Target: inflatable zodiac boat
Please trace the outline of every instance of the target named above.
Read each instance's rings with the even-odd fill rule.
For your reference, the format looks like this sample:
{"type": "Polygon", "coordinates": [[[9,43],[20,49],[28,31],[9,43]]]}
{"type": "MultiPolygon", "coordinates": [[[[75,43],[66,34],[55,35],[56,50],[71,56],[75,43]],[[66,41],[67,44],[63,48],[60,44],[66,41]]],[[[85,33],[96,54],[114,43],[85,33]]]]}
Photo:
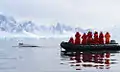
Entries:
{"type": "Polygon", "coordinates": [[[100,51],[107,50],[105,51],[110,50],[117,50],[115,51],[120,50],[120,45],[119,44],[114,41],[116,40],[110,40],[112,41],[108,44],[91,44],[83,45],[81,44],[77,45],[67,42],[61,42],[60,46],[62,46],[60,47],[66,50],[64,51],[100,51]]]}

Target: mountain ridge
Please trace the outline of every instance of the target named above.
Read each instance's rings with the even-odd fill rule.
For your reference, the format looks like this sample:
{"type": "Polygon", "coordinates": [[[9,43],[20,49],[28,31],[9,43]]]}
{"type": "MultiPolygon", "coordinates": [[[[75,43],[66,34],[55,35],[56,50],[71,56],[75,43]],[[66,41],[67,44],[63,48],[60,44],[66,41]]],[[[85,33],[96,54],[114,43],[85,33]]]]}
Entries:
{"type": "Polygon", "coordinates": [[[0,14],[0,31],[2,31],[7,32],[12,34],[15,33],[13,34],[17,33],[21,33],[21,34],[25,32],[26,32],[38,35],[42,35],[42,33],[45,34],[45,33],[48,34],[54,34],[52,35],[57,34],[64,34],[71,33],[71,35],[77,31],[81,32],[82,33],[86,32],[91,29],[83,30],[82,28],[78,27],[72,27],[64,24],[58,23],[57,23],[53,25],[48,26],[42,25],[37,25],[31,21],[18,22],[12,17],[8,17],[4,15],[0,14]]]}

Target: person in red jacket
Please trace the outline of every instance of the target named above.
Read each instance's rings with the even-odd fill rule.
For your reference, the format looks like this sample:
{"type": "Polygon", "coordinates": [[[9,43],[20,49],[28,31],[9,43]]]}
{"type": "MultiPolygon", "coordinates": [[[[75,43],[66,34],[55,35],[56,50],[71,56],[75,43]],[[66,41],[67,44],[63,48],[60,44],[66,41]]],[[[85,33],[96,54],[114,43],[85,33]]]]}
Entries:
{"type": "Polygon", "coordinates": [[[100,32],[99,39],[99,44],[104,44],[104,36],[102,32],[100,32]]]}
{"type": "Polygon", "coordinates": [[[94,44],[99,44],[98,32],[96,31],[95,30],[94,37],[94,44]]]}
{"type": "Polygon", "coordinates": [[[75,44],[80,44],[81,40],[80,38],[81,34],[78,32],[76,32],[75,37],[75,44]]]}
{"type": "Polygon", "coordinates": [[[87,36],[85,32],[82,37],[82,43],[83,45],[87,44],[87,36]]]}
{"type": "Polygon", "coordinates": [[[106,32],[105,37],[105,43],[108,44],[110,43],[110,37],[111,37],[109,33],[110,32],[106,32]]]}
{"type": "Polygon", "coordinates": [[[70,37],[70,40],[67,42],[74,44],[74,40],[73,37],[70,37]]]}
{"type": "Polygon", "coordinates": [[[92,38],[92,32],[89,31],[87,35],[87,44],[91,44],[93,39],[92,38]]]}

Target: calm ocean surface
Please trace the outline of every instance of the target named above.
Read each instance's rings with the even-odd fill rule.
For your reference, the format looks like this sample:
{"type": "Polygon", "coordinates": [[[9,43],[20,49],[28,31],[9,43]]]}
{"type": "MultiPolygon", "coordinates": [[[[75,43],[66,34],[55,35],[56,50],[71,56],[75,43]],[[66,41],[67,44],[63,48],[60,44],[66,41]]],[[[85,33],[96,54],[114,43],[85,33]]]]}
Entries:
{"type": "Polygon", "coordinates": [[[64,40],[64,41],[68,39],[55,39],[53,38],[49,39],[41,38],[43,39],[38,39],[20,38],[9,39],[5,38],[7,39],[0,39],[0,72],[116,72],[120,71],[120,53],[118,52],[96,52],[92,53],[84,52],[76,53],[65,55],[64,56],[64,52],[61,52],[59,44],[60,44],[60,42],[64,40]],[[26,47],[28,48],[21,47],[17,47],[19,42],[22,42],[26,44],[29,44],[41,46],[42,47],[36,48],[38,47],[34,48],[26,47]]]}

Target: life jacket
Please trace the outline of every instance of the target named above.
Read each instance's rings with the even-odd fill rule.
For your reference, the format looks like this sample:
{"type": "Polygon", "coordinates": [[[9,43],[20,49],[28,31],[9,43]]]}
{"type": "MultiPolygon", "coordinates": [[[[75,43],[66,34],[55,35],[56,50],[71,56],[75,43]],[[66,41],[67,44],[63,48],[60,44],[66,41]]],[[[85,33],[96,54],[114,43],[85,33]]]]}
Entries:
{"type": "Polygon", "coordinates": [[[87,44],[87,36],[85,32],[82,37],[82,44],[87,44]]]}
{"type": "Polygon", "coordinates": [[[109,33],[107,32],[105,35],[105,43],[108,44],[110,43],[110,37],[111,37],[109,33]]]}
{"type": "Polygon", "coordinates": [[[68,42],[74,44],[74,40],[72,36],[68,42]]]}
{"type": "Polygon", "coordinates": [[[80,38],[81,34],[78,32],[76,32],[75,37],[75,44],[80,44],[81,40],[80,38]]]}
{"type": "Polygon", "coordinates": [[[104,36],[102,32],[100,32],[99,39],[99,44],[104,44],[104,36]]]}

